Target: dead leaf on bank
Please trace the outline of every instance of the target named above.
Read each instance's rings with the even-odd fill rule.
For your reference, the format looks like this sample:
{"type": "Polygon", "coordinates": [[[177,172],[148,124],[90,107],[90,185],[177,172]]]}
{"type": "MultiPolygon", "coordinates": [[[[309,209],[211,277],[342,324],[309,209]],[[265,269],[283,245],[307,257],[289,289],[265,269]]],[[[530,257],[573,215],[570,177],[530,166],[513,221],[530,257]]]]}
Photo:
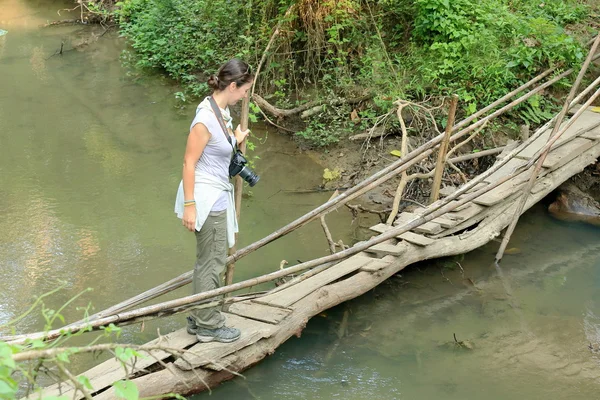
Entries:
{"type": "Polygon", "coordinates": [[[332,170],[325,168],[323,175],[323,178],[325,182],[336,180],[340,178],[343,171],[338,167],[337,167],[332,170]]]}
{"type": "Polygon", "coordinates": [[[351,121],[356,124],[360,123],[361,119],[358,114],[357,110],[355,109],[353,109],[350,115],[351,121]]]}

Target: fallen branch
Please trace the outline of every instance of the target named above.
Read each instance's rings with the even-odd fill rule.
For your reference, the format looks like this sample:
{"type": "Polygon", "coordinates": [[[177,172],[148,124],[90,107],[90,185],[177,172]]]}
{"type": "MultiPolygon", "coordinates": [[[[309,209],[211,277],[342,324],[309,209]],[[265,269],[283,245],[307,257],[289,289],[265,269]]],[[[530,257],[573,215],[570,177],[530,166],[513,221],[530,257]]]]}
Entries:
{"type": "Polygon", "coordinates": [[[290,129],[279,125],[272,121],[263,111],[258,104],[257,105],[255,100],[255,105],[256,105],[259,111],[263,117],[265,121],[279,129],[292,133],[296,133],[296,131],[290,129]]]}
{"type": "Polygon", "coordinates": [[[255,103],[269,113],[279,119],[294,116],[310,109],[314,109],[316,107],[321,107],[326,105],[334,107],[346,104],[356,104],[369,99],[374,96],[371,94],[351,99],[340,98],[331,100],[328,99],[311,101],[292,109],[282,109],[272,105],[259,95],[255,93],[253,96],[255,103]]]}
{"type": "Polygon", "coordinates": [[[476,130],[471,133],[468,138],[454,146],[452,149],[450,149],[446,155],[446,159],[447,159],[459,149],[469,142],[476,136],[487,126],[487,121],[486,123],[482,125],[476,130]]]}
{"type": "Polygon", "coordinates": [[[57,26],[67,24],[77,24],[82,22],[78,19],[66,19],[64,20],[59,20],[50,22],[43,25],[42,27],[46,27],[57,26]]]}
{"type": "MultiPolygon", "coordinates": [[[[336,252],[335,247],[335,243],[333,240],[332,236],[328,227],[325,220],[325,216],[321,214],[320,219],[321,225],[324,231],[327,241],[328,242],[331,254],[333,254],[336,252]]],[[[340,193],[336,190],[332,195],[329,200],[331,200],[336,197],[340,193]]]]}
{"type": "Polygon", "coordinates": [[[452,158],[446,161],[452,163],[456,163],[473,159],[480,158],[485,156],[497,154],[502,152],[507,146],[502,146],[492,149],[490,149],[464,155],[452,158]]]}
{"type": "MultiPolygon", "coordinates": [[[[400,201],[405,188],[408,181],[407,178],[407,173],[405,169],[401,175],[401,179],[396,190],[391,213],[390,213],[386,222],[387,225],[391,225],[395,219],[398,213],[400,201]]],[[[402,134],[401,147],[401,155],[404,156],[408,151],[408,135],[406,126],[402,115],[402,111],[404,107],[411,103],[402,101],[399,105],[397,110],[397,114],[401,127],[402,134]]]]}
{"type": "Polygon", "coordinates": [[[461,178],[464,184],[468,182],[468,180],[464,173],[452,162],[448,160],[447,159],[446,164],[450,167],[456,172],[458,173],[461,178]]]}
{"type": "Polygon", "coordinates": [[[363,139],[377,138],[385,135],[386,133],[385,128],[382,126],[377,126],[377,127],[373,129],[373,128],[370,129],[366,132],[354,135],[349,137],[348,140],[352,141],[356,140],[363,139]]]}

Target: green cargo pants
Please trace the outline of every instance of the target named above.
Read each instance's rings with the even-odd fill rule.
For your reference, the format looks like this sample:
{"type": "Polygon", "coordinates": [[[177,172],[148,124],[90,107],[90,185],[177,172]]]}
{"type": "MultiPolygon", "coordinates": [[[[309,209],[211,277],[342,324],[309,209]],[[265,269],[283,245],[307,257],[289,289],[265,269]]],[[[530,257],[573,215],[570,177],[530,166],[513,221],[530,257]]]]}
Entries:
{"type": "MultiPolygon", "coordinates": [[[[228,247],[227,244],[227,228],[226,211],[210,212],[200,231],[195,232],[197,241],[196,260],[194,271],[192,284],[193,288],[193,294],[196,294],[221,287],[223,280],[223,275],[225,271],[228,247]]],[[[198,327],[211,329],[223,326],[226,317],[221,313],[222,305],[217,307],[201,309],[192,309],[191,316],[198,327]]]]}

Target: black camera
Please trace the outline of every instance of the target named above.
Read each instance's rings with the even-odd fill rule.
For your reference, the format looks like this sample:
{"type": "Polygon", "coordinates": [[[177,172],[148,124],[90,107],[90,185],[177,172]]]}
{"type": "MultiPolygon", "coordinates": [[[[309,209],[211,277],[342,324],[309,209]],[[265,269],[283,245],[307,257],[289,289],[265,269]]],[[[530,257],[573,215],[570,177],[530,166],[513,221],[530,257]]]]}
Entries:
{"type": "Polygon", "coordinates": [[[233,177],[239,174],[242,179],[244,179],[252,188],[259,180],[261,178],[248,167],[246,166],[247,160],[244,156],[241,151],[237,150],[234,154],[231,160],[229,168],[229,176],[233,177]]]}

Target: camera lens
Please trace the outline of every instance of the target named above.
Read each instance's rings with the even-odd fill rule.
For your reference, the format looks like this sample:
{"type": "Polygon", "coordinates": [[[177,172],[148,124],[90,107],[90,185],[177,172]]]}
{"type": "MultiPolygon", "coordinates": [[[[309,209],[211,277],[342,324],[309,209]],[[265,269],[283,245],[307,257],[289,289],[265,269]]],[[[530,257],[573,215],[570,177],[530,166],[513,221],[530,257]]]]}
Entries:
{"type": "Polygon", "coordinates": [[[260,177],[249,168],[245,166],[244,166],[240,172],[239,173],[240,177],[246,181],[249,185],[251,187],[252,187],[259,181],[260,177]]]}

